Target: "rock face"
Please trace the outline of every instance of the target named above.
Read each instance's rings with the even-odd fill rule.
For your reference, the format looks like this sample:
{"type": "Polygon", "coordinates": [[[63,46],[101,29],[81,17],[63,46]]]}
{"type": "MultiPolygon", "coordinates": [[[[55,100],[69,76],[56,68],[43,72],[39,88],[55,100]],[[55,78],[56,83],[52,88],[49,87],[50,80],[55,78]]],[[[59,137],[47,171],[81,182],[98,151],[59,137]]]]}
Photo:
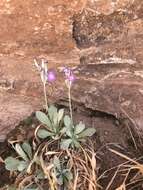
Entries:
{"type": "Polygon", "coordinates": [[[124,114],[128,117],[134,118],[137,124],[141,127],[141,119],[143,115],[142,105],[142,99],[143,61],[143,31],[142,33],[143,25],[143,2],[139,1],[129,1],[95,1],[94,3],[89,1],[86,8],[82,13],[75,16],[73,31],[73,35],[80,50],[80,63],[79,68],[86,78],[87,83],[92,82],[94,87],[89,89],[92,91],[87,90],[90,101],[87,106],[93,109],[107,112],[119,117],[120,114],[124,114]],[[96,104],[92,104],[94,100],[96,104]]]}
{"type": "Polygon", "coordinates": [[[1,45],[0,44],[1,53],[10,54],[14,53],[18,55],[36,55],[34,56],[40,55],[44,53],[48,54],[52,52],[59,52],[64,51],[68,49],[69,51],[73,49],[74,45],[73,41],[71,37],[72,31],[72,16],[78,11],[80,6],[82,6],[82,2],[73,0],[69,2],[68,0],[49,0],[48,2],[45,0],[39,1],[41,0],[29,0],[25,2],[21,0],[18,1],[14,0],[2,0],[0,3],[0,13],[1,27],[0,31],[1,45]]]}
{"type": "Polygon", "coordinates": [[[143,112],[143,11],[143,2],[139,0],[82,0],[78,1],[74,0],[71,1],[67,0],[34,0],[20,1],[12,0],[1,0],[0,5],[0,66],[0,139],[3,140],[8,131],[15,127],[20,121],[42,106],[43,103],[42,88],[40,79],[33,62],[34,57],[43,58],[49,61],[49,67],[57,70],[57,76],[58,80],[51,86],[47,86],[47,91],[50,101],[55,101],[66,104],[67,96],[63,75],[60,72],[61,67],[66,65],[73,68],[77,79],[73,87],[72,98],[77,105],[81,105],[86,109],[110,115],[119,119],[124,117],[134,121],[138,127],[142,128],[143,112]]]}
{"type": "Polygon", "coordinates": [[[83,3],[79,1],[57,0],[56,1],[50,0],[34,0],[29,0],[25,2],[22,0],[18,1],[14,0],[2,0],[0,3],[0,21],[1,25],[0,32],[0,140],[2,141],[7,133],[19,123],[19,121],[26,117],[36,109],[42,108],[43,93],[40,79],[33,62],[33,58],[44,58],[49,60],[49,67],[56,68],[61,65],[68,64],[76,64],[79,60],[78,52],[75,51],[76,46],[72,37],[72,18],[75,13],[79,11],[83,3]]]}

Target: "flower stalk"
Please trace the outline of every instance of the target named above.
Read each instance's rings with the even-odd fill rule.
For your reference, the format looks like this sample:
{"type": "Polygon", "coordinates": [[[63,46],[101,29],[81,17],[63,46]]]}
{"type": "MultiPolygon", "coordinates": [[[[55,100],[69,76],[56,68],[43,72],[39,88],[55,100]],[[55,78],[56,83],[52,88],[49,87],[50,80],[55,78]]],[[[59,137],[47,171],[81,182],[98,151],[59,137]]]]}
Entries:
{"type": "Polygon", "coordinates": [[[44,95],[45,105],[46,113],[48,110],[48,103],[46,89],[46,84],[47,82],[51,82],[55,81],[56,77],[55,78],[55,73],[52,71],[48,71],[47,64],[44,60],[43,58],[41,61],[41,65],[38,64],[40,63],[36,62],[38,61],[34,59],[34,61],[35,65],[40,73],[42,84],[43,82],[43,89],[44,95]]]}
{"type": "Polygon", "coordinates": [[[63,70],[65,75],[65,79],[66,77],[65,82],[68,89],[68,99],[69,105],[70,115],[72,123],[73,125],[73,120],[72,105],[71,94],[71,90],[72,84],[75,79],[75,75],[74,77],[72,70],[68,68],[64,68],[64,70],[63,70]]]}
{"type": "Polygon", "coordinates": [[[48,103],[47,98],[46,87],[46,83],[43,83],[43,89],[44,93],[45,105],[46,113],[48,110],[48,103]]]}
{"type": "Polygon", "coordinates": [[[68,93],[69,105],[70,115],[72,123],[73,123],[73,119],[72,108],[71,95],[71,85],[69,85],[68,88],[68,93]]]}

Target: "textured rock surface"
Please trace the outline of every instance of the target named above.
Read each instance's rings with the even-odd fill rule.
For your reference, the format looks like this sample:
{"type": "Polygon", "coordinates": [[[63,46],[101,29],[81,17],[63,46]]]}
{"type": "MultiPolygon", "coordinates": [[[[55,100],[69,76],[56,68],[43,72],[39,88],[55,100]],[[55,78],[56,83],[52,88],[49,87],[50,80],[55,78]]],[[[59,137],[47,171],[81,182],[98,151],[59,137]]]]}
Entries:
{"type": "Polygon", "coordinates": [[[74,0],[70,1],[66,0],[54,0],[56,1],[51,0],[47,1],[45,0],[39,1],[41,0],[29,0],[25,2],[22,0],[16,1],[18,0],[2,0],[0,3],[0,17],[1,23],[0,34],[0,38],[1,46],[0,44],[1,53],[10,54],[14,53],[18,55],[38,55],[42,53],[59,52],[63,51],[68,49],[70,51],[75,46],[71,37],[72,31],[72,17],[75,12],[79,10],[82,5],[82,1],[78,1],[74,0]]]}
{"type": "MultiPolygon", "coordinates": [[[[1,0],[0,5],[0,21],[1,25],[0,32],[0,123],[1,140],[5,134],[16,125],[19,121],[27,116],[33,111],[42,106],[43,102],[42,89],[38,74],[33,65],[33,57],[44,58],[49,60],[49,68],[55,68],[58,72],[63,65],[74,67],[77,80],[73,88],[72,97],[74,101],[86,108],[99,112],[112,115],[117,118],[130,117],[142,128],[143,112],[143,40],[143,2],[139,0],[98,0],[78,1],[74,0],[36,1],[28,0],[25,2],[21,0],[18,1],[14,0],[1,0]]],[[[66,104],[66,92],[62,74],[58,73],[58,79],[52,87],[46,87],[50,100],[66,104]]]]}
{"type": "Polygon", "coordinates": [[[88,97],[92,98],[90,107],[95,107],[92,109],[97,109],[103,111],[119,116],[122,113],[134,118],[141,128],[141,121],[143,116],[142,91],[143,87],[142,82],[143,78],[142,73],[143,75],[143,52],[142,54],[143,46],[143,31],[142,33],[143,25],[143,2],[136,0],[134,1],[95,1],[95,3],[90,3],[87,7],[84,12],[75,17],[73,35],[77,43],[77,45],[81,50],[80,55],[80,70],[89,78],[87,82],[94,80],[95,88],[91,89],[91,93],[88,97]],[[94,4],[97,10],[93,11],[89,8],[94,8],[94,4]],[[91,104],[95,99],[95,105],[91,104]],[[99,8],[97,7],[99,2],[99,8]]]}

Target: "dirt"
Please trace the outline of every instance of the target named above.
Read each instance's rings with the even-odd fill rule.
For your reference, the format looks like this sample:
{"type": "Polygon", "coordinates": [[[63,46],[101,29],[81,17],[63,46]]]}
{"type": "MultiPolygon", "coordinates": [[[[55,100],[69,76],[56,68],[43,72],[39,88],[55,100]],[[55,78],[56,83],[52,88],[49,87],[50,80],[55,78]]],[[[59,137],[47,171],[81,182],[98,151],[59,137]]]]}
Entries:
{"type": "MultiPolygon", "coordinates": [[[[122,121],[117,120],[116,118],[110,115],[99,112],[94,112],[89,109],[84,109],[81,106],[73,104],[75,108],[74,109],[74,118],[75,122],[82,121],[86,124],[87,127],[95,127],[96,131],[95,136],[91,139],[95,144],[97,164],[97,179],[101,175],[106,171],[109,170],[103,178],[99,180],[100,185],[105,189],[116,171],[118,165],[124,163],[126,160],[115,154],[110,151],[109,148],[116,150],[132,158],[139,158],[142,154],[142,149],[137,138],[135,138],[137,145],[141,148],[136,150],[127,126],[127,123],[122,121]],[[110,169],[115,167],[115,169],[110,170],[110,169]]],[[[13,130],[8,134],[5,142],[1,143],[0,150],[0,155],[3,159],[14,153],[11,148],[8,144],[7,140],[17,140],[17,139],[21,142],[25,140],[30,140],[34,134],[34,130],[38,123],[33,112],[33,114],[23,121],[13,130]]],[[[0,174],[0,187],[3,187],[5,185],[14,183],[14,179],[11,179],[9,172],[6,171],[3,164],[0,164],[1,171],[0,174]]],[[[119,186],[122,182],[124,178],[120,173],[115,179],[109,189],[113,190],[119,186]]],[[[131,188],[134,190],[140,189],[141,187],[138,183],[139,187],[131,188]]],[[[63,107],[60,103],[59,107],[63,107]]],[[[137,134],[133,132],[133,136],[137,134]]]]}

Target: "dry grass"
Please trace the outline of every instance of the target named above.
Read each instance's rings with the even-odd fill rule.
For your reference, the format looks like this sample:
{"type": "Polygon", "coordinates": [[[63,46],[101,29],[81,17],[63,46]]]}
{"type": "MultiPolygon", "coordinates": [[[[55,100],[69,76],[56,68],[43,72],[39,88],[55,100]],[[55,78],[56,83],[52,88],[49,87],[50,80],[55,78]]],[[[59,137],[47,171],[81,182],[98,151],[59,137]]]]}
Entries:
{"type": "Polygon", "coordinates": [[[141,164],[135,159],[133,159],[115,150],[109,148],[110,151],[115,154],[128,161],[118,166],[116,171],[114,175],[109,183],[107,188],[105,189],[108,190],[111,185],[113,182],[116,176],[119,172],[125,172],[123,181],[121,185],[117,188],[115,189],[118,190],[126,190],[129,186],[133,186],[130,188],[130,190],[135,188],[135,186],[134,186],[131,185],[137,184],[136,188],[138,185],[139,187],[140,183],[138,183],[143,181],[143,164],[141,164]],[[130,176],[131,172],[132,172],[136,173],[132,176],[130,176]]]}
{"type": "Polygon", "coordinates": [[[49,186],[51,190],[59,190],[60,188],[56,177],[53,171],[54,166],[52,162],[52,161],[56,155],[64,164],[72,173],[73,175],[73,179],[67,183],[67,190],[96,190],[101,189],[101,187],[97,182],[97,173],[96,153],[94,149],[92,148],[87,147],[87,145],[83,145],[80,149],[76,150],[71,149],[67,150],[55,150],[55,147],[57,147],[57,141],[51,141],[49,142],[45,142],[41,143],[35,152],[35,156],[38,156],[40,163],[42,169],[46,177],[46,180],[44,180],[44,184],[40,183],[37,183],[36,179],[33,172],[32,174],[32,170],[33,166],[31,163],[29,169],[30,173],[26,175],[22,176],[19,174],[16,179],[16,187],[17,185],[19,190],[23,190],[25,187],[29,187],[33,183],[37,184],[37,185],[40,190],[44,190],[43,185],[49,186]]]}
{"type": "MultiPolygon", "coordinates": [[[[47,150],[42,154],[46,155],[46,160],[51,160],[55,155],[62,159],[63,158],[68,158],[67,162],[66,163],[67,166],[73,174],[73,180],[70,181],[67,187],[68,187],[68,190],[93,190],[97,190],[99,186],[100,187],[97,183],[96,178],[96,154],[93,149],[90,150],[86,148],[81,147],[81,151],[68,150],[60,152],[53,153],[51,156],[47,150]]],[[[41,156],[42,167],[45,174],[47,176],[48,182],[52,190],[58,190],[59,188],[56,178],[52,172],[52,168],[53,166],[49,161],[49,163],[43,160],[43,156],[41,156]]]]}

